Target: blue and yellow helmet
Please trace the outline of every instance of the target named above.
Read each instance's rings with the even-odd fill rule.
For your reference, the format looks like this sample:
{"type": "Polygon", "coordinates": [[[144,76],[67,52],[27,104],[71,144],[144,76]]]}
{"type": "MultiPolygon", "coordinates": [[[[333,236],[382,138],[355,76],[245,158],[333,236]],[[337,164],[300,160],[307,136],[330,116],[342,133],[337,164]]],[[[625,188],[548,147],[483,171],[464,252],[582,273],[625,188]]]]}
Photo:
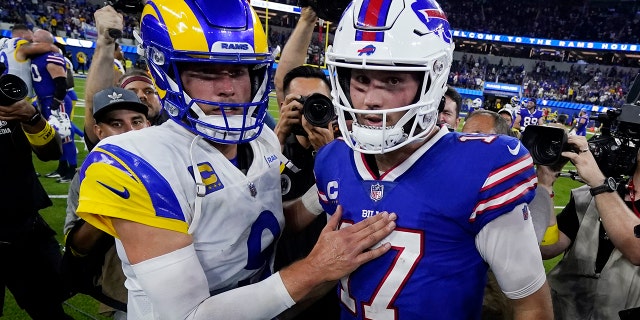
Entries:
{"type": "Polygon", "coordinates": [[[512,106],[515,107],[521,107],[522,103],[521,98],[518,96],[513,96],[510,100],[512,106]]]}
{"type": "Polygon", "coordinates": [[[268,105],[273,58],[267,44],[267,39],[258,16],[245,0],[147,0],[141,16],[140,34],[142,41],[142,49],[165,109],[174,120],[191,131],[209,140],[220,143],[231,144],[247,142],[256,138],[261,132],[268,105]],[[251,81],[252,100],[245,103],[224,103],[189,97],[180,78],[180,67],[186,64],[208,64],[247,65],[251,81]],[[198,104],[219,107],[221,115],[217,116],[215,121],[204,121],[205,116],[198,104]],[[243,116],[227,116],[225,111],[231,109],[243,108],[243,116]]]}

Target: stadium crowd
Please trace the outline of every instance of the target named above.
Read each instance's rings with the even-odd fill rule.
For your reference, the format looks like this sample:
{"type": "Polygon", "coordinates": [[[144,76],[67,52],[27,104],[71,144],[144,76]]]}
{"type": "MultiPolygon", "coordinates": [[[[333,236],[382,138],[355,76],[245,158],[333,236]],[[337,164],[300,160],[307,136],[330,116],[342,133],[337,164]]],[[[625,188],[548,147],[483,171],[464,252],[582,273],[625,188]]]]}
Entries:
{"type": "Polygon", "coordinates": [[[505,64],[502,58],[498,64],[491,64],[486,57],[477,59],[472,56],[463,55],[460,60],[454,60],[448,83],[456,87],[478,90],[483,90],[485,82],[497,82],[522,85],[524,97],[561,101],[567,101],[588,104],[594,104],[609,107],[620,107],[624,102],[625,96],[638,72],[638,69],[620,69],[613,66],[595,66],[576,64],[572,64],[568,71],[559,70],[553,65],[549,65],[544,61],[538,61],[531,68],[527,68],[523,65],[511,65],[509,58],[505,64]]]}

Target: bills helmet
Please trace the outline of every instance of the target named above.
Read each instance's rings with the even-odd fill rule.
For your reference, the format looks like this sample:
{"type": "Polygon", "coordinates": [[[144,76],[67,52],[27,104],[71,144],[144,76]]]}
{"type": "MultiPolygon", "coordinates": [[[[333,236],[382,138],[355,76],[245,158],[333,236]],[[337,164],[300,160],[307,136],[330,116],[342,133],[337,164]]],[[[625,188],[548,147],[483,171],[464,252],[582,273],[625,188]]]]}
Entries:
{"type": "Polygon", "coordinates": [[[426,136],[436,124],[439,103],[447,88],[446,84],[451,64],[454,45],[449,23],[438,3],[432,0],[387,0],[375,1],[355,0],[345,11],[338,25],[333,44],[327,53],[327,57],[332,85],[332,96],[337,113],[339,126],[347,144],[355,150],[369,154],[390,152],[426,136]],[[419,88],[412,104],[398,108],[377,110],[361,110],[352,105],[350,95],[350,73],[355,69],[408,72],[419,72],[419,88]],[[382,118],[383,125],[379,128],[359,124],[356,115],[374,114],[382,118]],[[393,112],[406,112],[395,125],[387,125],[387,114],[393,112]],[[347,122],[348,118],[354,120],[350,132],[347,122]]]}
{"type": "Polygon", "coordinates": [[[267,109],[273,58],[267,44],[267,39],[258,16],[245,0],[227,0],[219,1],[197,0],[147,0],[142,13],[140,31],[141,47],[164,107],[172,119],[194,133],[217,143],[234,144],[251,141],[260,134],[267,109]],[[204,66],[208,64],[242,65],[248,67],[251,83],[251,101],[240,103],[225,103],[193,98],[188,95],[180,78],[181,67],[186,64],[204,66]],[[221,114],[209,116],[204,114],[199,105],[206,105],[219,108],[221,114]],[[242,115],[231,115],[228,110],[243,110],[242,115]]]}

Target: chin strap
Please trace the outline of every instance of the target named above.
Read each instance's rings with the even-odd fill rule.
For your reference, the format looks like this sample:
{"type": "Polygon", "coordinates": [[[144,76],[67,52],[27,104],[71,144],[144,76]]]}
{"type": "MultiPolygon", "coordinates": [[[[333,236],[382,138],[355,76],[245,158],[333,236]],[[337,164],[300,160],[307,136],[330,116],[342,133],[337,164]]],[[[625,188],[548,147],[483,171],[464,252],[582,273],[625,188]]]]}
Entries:
{"type": "Polygon", "coordinates": [[[193,149],[197,142],[203,138],[197,134],[192,141],[190,145],[189,154],[191,162],[193,174],[196,184],[196,195],[194,209],[194,217],[198,217],[200,216],[202,201],[203,198],[206,194],[206,187],[199,172],[197,164],[194,157],[193,149]]]}

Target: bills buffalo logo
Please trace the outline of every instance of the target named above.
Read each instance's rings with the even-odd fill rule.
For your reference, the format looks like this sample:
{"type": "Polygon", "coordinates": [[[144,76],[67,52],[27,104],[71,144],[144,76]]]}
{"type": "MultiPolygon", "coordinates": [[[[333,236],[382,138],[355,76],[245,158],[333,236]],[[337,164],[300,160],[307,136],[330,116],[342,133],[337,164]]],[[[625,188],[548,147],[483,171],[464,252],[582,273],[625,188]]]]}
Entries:
{"type": "Polygon", "coordinates": [[[437,3],[431,0],[418,0],[411,5],[411,7],[421,21],[427,27],[427,32],[417,30],[415,31],[422,35],[434,33],[440,37],[445,42],[450,44],[452,41],[452,36],[450,26],[445,14],[437,3]]]}
{"type": "Polygon", "coordinates": [[[371,187],[370,196],[372,200],[377,201],[378,201],[382,199],[384,195],[384,185],[382,185],[378,183],[371,185],[371,187]]]}
{"type": "Polygon", "coordinates": [[[373,54],[376,50],[376,47],[370,44],[357,51],[358,52],[358,56],[362,56],[363,54],[367,56],[369,56],[373,54]]]}

